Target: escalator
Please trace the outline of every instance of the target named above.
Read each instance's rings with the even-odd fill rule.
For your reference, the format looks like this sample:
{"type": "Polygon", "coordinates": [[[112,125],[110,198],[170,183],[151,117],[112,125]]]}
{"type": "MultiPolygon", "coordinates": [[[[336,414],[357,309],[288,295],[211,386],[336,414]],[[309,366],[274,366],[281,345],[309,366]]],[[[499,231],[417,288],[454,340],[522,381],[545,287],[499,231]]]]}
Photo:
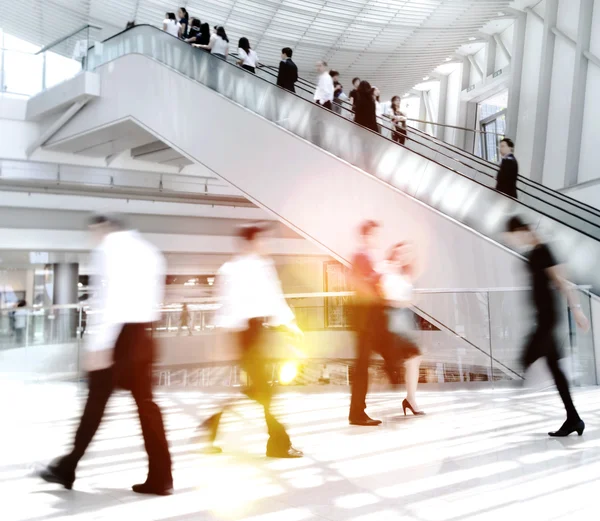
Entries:
{"type": "Polygon", "coordinates": [[[100,75],[101,96],[91,101],[44,144],[45,149],[86,155],[87,151],[109,150],[112,137],[126,128],[165,143],[191,161],[201,164],[242,192],[249,199],[345,264],[356,245],[356,228],[363,219],[375,219],[383,223],[383,245],[412,238],[418,246],[424,267],[419,286],[445,291],[445,298],[430,298],[421,304],[422,312],[473,344],[482,347],[478,338],[490,338],[492,323],[488,289],[498,294],[494,319],[507,346],[506,329],[525,315],[524,302],[513,291],[524,286],[522,258],[501,243],[501,231],[508,214],[518,212],[558,241],[555,247],[573,259],[574,281],[600,286],[600,274],[596,273],[595,262],[599,254],[600,229],[587,214],[575,211],[575,202],[563,196],[560,204],[552,199],[552,213],[546,200],[516,201],[494,191],[485,173],[466,171],[468,157],[424,136],[412,136],[404,147],[310,102],[306,93],[292,94],[275,86],[273,76],[263,73],[257,76],[190,46],[151,26],[138,26],[92,47],[86,66],[100,75]],[[465,331],[466,318],[486,332],[465,331]],[[468,287],[475,297],[463,298],[459,292],[468,287]]]}

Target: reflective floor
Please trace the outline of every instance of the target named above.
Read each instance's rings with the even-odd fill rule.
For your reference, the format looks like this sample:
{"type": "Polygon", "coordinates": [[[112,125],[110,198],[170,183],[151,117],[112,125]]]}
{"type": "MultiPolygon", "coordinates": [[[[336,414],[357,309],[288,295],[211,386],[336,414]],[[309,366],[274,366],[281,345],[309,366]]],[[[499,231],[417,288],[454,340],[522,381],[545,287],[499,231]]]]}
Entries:
{"type": "Polygon", "coordinates": [[[555,391],[514,390],[422,392],[419,402],[428,416],[403,418],[399,406],[401,397],[388,392],[370,395],[369,414],[385,421],[380,428],[349,427],[346,422],[348,396],[343,392],[298,394],[290,391],[277,398],[277,410],[289,428],[295,446],[305,451],[307,457],[297,460],[269,460],[263,455],[266,437],[260,409],[249,402],[242,402],[236,411],[225,417],[222,437],[223,455],[205,455],[190,441],[199,419],[207,417],[226,396],[191,392],[160,394],[158,400],[164,412],[174,459],[175,495],[163,498],[140,497],[130,492],[130,486],[145,479],[146,461],[134,404],[127,394],[114,395],[96,439],[81,465],[73,492],[45,483],[32,476],[34,465],[46,462],[67,448],[77,421],[82,399],[72,384],[43,384],[21,385],[0,383],[2,426],[0,430],[0,518],[4,520],[101,520],[298,521],[311,520],[350,521],[551,520],[598,519],[597,495],[600,490],[600,388],[576,390],[575,399],[588,426],[583,438],[549,439],[546,432],[559,426],[564,415],[555,391]]]}

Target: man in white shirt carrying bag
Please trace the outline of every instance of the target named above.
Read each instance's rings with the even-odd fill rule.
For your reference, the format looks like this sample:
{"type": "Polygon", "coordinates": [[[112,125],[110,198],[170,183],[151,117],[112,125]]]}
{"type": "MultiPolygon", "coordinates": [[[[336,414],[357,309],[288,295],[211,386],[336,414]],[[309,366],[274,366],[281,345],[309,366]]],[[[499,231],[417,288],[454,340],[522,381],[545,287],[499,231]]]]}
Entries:
{"type": "MultiPolygon", "coordinates": [[[[273,389],[269,381],[271,374],[268,363],[265,322],[272,327],[284,326],[299,337],[302,333],[296,325],[294,315],[285,300],[273,261],[262,252],[262,236],[268,229],[260,223],[241,227],[238,234],[241,246],[241,253],[223,265],[218,272],[217,281],[217,291],[221,306],[216,317],[216,326],[233,333],[232,340],[238,344],[240,364],[250,381],[245,391],[246,395],[263,406],[269,435],[266,452],[267,457],[280,458],[298,458],[303,456],[302,452],[292,447],[290,439],[284,427],[271,413],[271,403],[273,395],[273,389]]],[[[200,428],[202,433],[208,436],[211,447],[216,437],[223,410],[203,422],[200,428]]],[[[213,446],[214,452],[220,452],[219,448],[213,446]]]]}
{"type": "Polygon", "coordinates": [[[90,314],[85,346],[84,364],[88,374],[89,392],[71,452],[56,460],[39,474],[46,481],[60,484],[71,490],[74,481],[76,468],[100,425],[106,405],[115,387],[130,390],[136,402],[149,464],[147,480],[142,484],[132,486],[134,491],[143,494],[170,495],[173,490],[170,455],[161,412],[152,399],[152,366],[155,355],[155,346],[150,331],[152,322],[158,319],[159,308],[162,302],[165,280],[165,262],[160,252],[133,230],[125,230],[116,217],[96,216],[89,223],[98,245],[93,254],[97,277],[98,294],[92,306],[94,313],[90,314]]]}
{"type": "Polygon", "coordinates": [[[319,74],[317,86],[314,95],[314,101],[318,104],[330,110],[334,109],[332,104],[334,97],[334,85],[333,80],[330,74],[327,62],[323,61],[319,61],[317,64],[317,71],[319,74]]]}

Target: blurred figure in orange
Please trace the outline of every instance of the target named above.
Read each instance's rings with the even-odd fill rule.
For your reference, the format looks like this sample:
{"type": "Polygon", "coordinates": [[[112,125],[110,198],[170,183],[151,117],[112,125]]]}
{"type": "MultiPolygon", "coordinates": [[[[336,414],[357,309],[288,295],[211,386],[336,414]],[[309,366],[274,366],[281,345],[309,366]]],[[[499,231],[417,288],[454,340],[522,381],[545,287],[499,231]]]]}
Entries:
{"type": "MultiPolygon", "coordinates": [[[[276,458],[298,458],[303,456],[302,452],[293,447],[285,428],[274,416],[271,411],[273,389],[270,380],[265,324],[272,327],[283,326],[298,336],[302,334],[296,324],[294,315],[284,298],[281,287],[273,261],[265,254],[262,239],[268,228],[260,223],[239,228],[239,236],[241,248],[240,254],[220,267],[217,278],[217,294],[221,302],[221,307],[216,318],[216,325],[233,333],[239,352],[240,365],[249,378],[249,384],[245,391],[246,395],[263,406],[269,437],[266,450],[266,456],[276,458]]],[[[216,438],[223,409],[205,421],[200,427],[201,432],[207,435],[213,452],[220,452],[219,448],[212,445],[216,438]]]]}
{"type": "Polygon", "coordinates": [[[570,393],[568,381],[559,364],[560,353],[555,336],[555,330],[558,319],[558,303],[555,289],[559,290],[566,298],[578,326],[585,330],[589,329],[589,324],[574,293],[565,280],[563,268],[558,264],[549,248],[532,229],[518,215],[509,219],[506,229],[509,241],[517,247],[527,249],[528,268],[532,284],[532,300],[536,317],[536,325],[525,346],[522,358],[523,364],[527,370],[537,359],[545,358],[567,413],[567,419],[558,431],[547,433],[553,437],[565,437],[574,432],[582,435],[586,425],[577,412],[570,393]]]}

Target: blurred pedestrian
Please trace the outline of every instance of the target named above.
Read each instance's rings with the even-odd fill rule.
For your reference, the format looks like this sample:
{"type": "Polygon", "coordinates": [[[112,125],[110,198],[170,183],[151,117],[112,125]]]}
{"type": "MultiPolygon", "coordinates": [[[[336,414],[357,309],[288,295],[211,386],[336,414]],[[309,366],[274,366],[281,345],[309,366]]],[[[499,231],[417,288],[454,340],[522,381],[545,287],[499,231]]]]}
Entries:
{"type": "Polygon", "coordinates": [[[298,69],[296,65],[292,60],[293,52],[291,48],[287,47],[282,49],[281,59],[278,72],[277,85],[292,92],[295,92],[295,84],[298,79],[298,69]]]}
{"type": "Polygon", "coordinates": [[[86,335],[84,365],[88,372],[88,396],[71,452],[53,462],[39,474],[44,480],[71,489],[76,477],[75,471],[101,423],[107,402],[116,386],[130,390],[136,403],[148,459],[148,474],[145,482],[132,487],[134,492],[143,494],[170,495],[173,490],[170,455],[160,409],[153,400],[152,385],[152,366],[156,352],[156,347],[149,331],[152,322],[159,318],[159,308],[163,298],[165,279],[165,262],[159,251],[134,231],[125,229],[117,219],[98,215],[91,220],[90,229],[99,243],[93,254],[99,288],[91,334],[86,335]]]}
{"type": "Polygon", "coordinates": [[[184,327],[188,332],[188,336],[192,336],[192,328],[190,325],[190,315],[188,307],[186,303],[184,303],[181,310],[178,331],[177,336],[179,336],[184,327]]]}
{"type": "Polygon", "coordinates": [[[372,88],[368,81],[364,80],[360,82],[360,83],[355,96],[354,109],[355,114],[354,119],[355,122],[375,132],[379,132],[376,114],[376,103],[373,94],[372,88]]]}
{"type": "Polygon", "coordinates": [[[23,344],[27,323],[28,312],[26,308],[27,304],[25,300],[19,300],[17,307],[14,314],[14,328],[16,336],[16,343],[19,345],[23,344]]]}
{"type": "Polygon", "coordinates": [[[362,80],[358,77],[354,77],[356,78],[353,78],[352,83],[353,89],[350,91],[349,96],[349,102],[351,103],[353,111],[355,110],[355,105],[358,93],[358,88],[362,80]]]}
{"type": "Polygon", "coordinates": [[[319,61],[316,65],[317,71],[319,75],[316,89],[314,95],[314,101],[319,105],[330,110],[333,109],[332,104],[334,97],[334,88],[333,81],[329,72],[329,68],[327,62],[323,61],[319,61]]]}
{"type": "Polygon", "coordinates": [[[565,437],[574,432],[582,435],[586,425],[577,412],[570,393],[568,381],[559,364],[561,356],[555,334],[559,313],[559,307],[556,290],[560,291],[566,299],[578,326],[584,330],[589,329],[589,323],[583,312],[576,296],[565,279],[564,268],[559,265],[547,244],[544,243],[531,226],[527,224],[518,215],[509,219],[506,229],[509,241],[517,247],[526,249],[527,265],[532,287],[531,298],[535,314],[535,326],[526,343],[522,356],[522,362],[526,370],[539,358],[545,358],[568,416],[562,426],[556,431],[547,433],[553,437],[565,437]]]}
{"type": "Polygon", "coordinates": [[[179,38],[184,39],[184,40],[188,38],[189,24],[189,14],[185,7],[180,7],[177,14],[179,21],[179,35],[178,33],[179,38]]]}
{"type": "MultiPolygon", "coordinates": [[[[285,428],[274,416],[271,411],[273,389],[270,383],[269,357],[265,322],[271,327],[284,326],[296,335],[302,335],[296,324],[294,315],[284,298],[273,261],[263,252],[262,238],[267,228],[259,223],[240,228],[239,232],[240,246],[240,254],[222,266],[218,273],[217,282],[217,290],[221,305],[216,321],[217,326],[232,333],[239,350],[240,364],[250,380],[245,392],[248,397],[263,406],[269,437],[266,449],[266,456],[277,458],[295,458],[302,457],[303,453],[293,447],[285,428]]],[[[216,438],[223,409],[202,423],[200,430],[208,436],[211,446],[216,438]]],[[[221,449],[213,448],[217,453],[221,449]]]]}
{"type": "Polygon", "coordinates": [[[332,78],[334,87],[333,110],[338,114],[342,114],[342,104],[343,100],[347,98],[343,91],[343,87],[339,80],[339,72],[331,69],[330,74],[332,78]]]}
{"type": "Polygon", "coordinates": [[[176,19],[175,14],[171,12],[167,12],[164,20],[163,21],[163,30],[172,36],[179,37],[179,32],[180,26],[176,19]]]}
{"type": "Polygon", "coordinates": [[[213,34],[211,35],[209,43],[207,45],[197,44],[192,44],[195,46],[210,51],[213,56],[226,60],[229,53],[229,41],[224,27],[215,25],[213,34]]]}
{"type": "Polygon", "coordinates": [[[244,37],[239,39],[238,50],[238,55],[239,59],[236,63],[246,70],[254,74],[258,63],[259,59],[257,54],[251,47],[248,39],[244,37]]]}
{"type": "Polygon", "coordinates": [[[385,261],[377,269],[382,275],[382,290],[387,306],[389,338],[392,343],[391,352],[395,358],[395,366],[403,364],[405,369],[405,382],[407,394],[401,405],[405,416],[408,408],[415,416],[426,414],[418,408],[416,394],[419,378],[419,371],[422,358],[414,333],[416,326],[413,313],[410,309],[413,299],[415,278],[417,273],[415,248],[413,244],[405,241],[394,245],[390,250],[385,261]]]}
{"type": "Polygon", "coordinates": [[[404,146],[407,136],[407,118],[405,113],[401,109],[401,98],[398,96],[392,96],[390,109],[387,115],[390,118],[394,125],[394,130],[392,133],[392,140],[404,146]]]}

